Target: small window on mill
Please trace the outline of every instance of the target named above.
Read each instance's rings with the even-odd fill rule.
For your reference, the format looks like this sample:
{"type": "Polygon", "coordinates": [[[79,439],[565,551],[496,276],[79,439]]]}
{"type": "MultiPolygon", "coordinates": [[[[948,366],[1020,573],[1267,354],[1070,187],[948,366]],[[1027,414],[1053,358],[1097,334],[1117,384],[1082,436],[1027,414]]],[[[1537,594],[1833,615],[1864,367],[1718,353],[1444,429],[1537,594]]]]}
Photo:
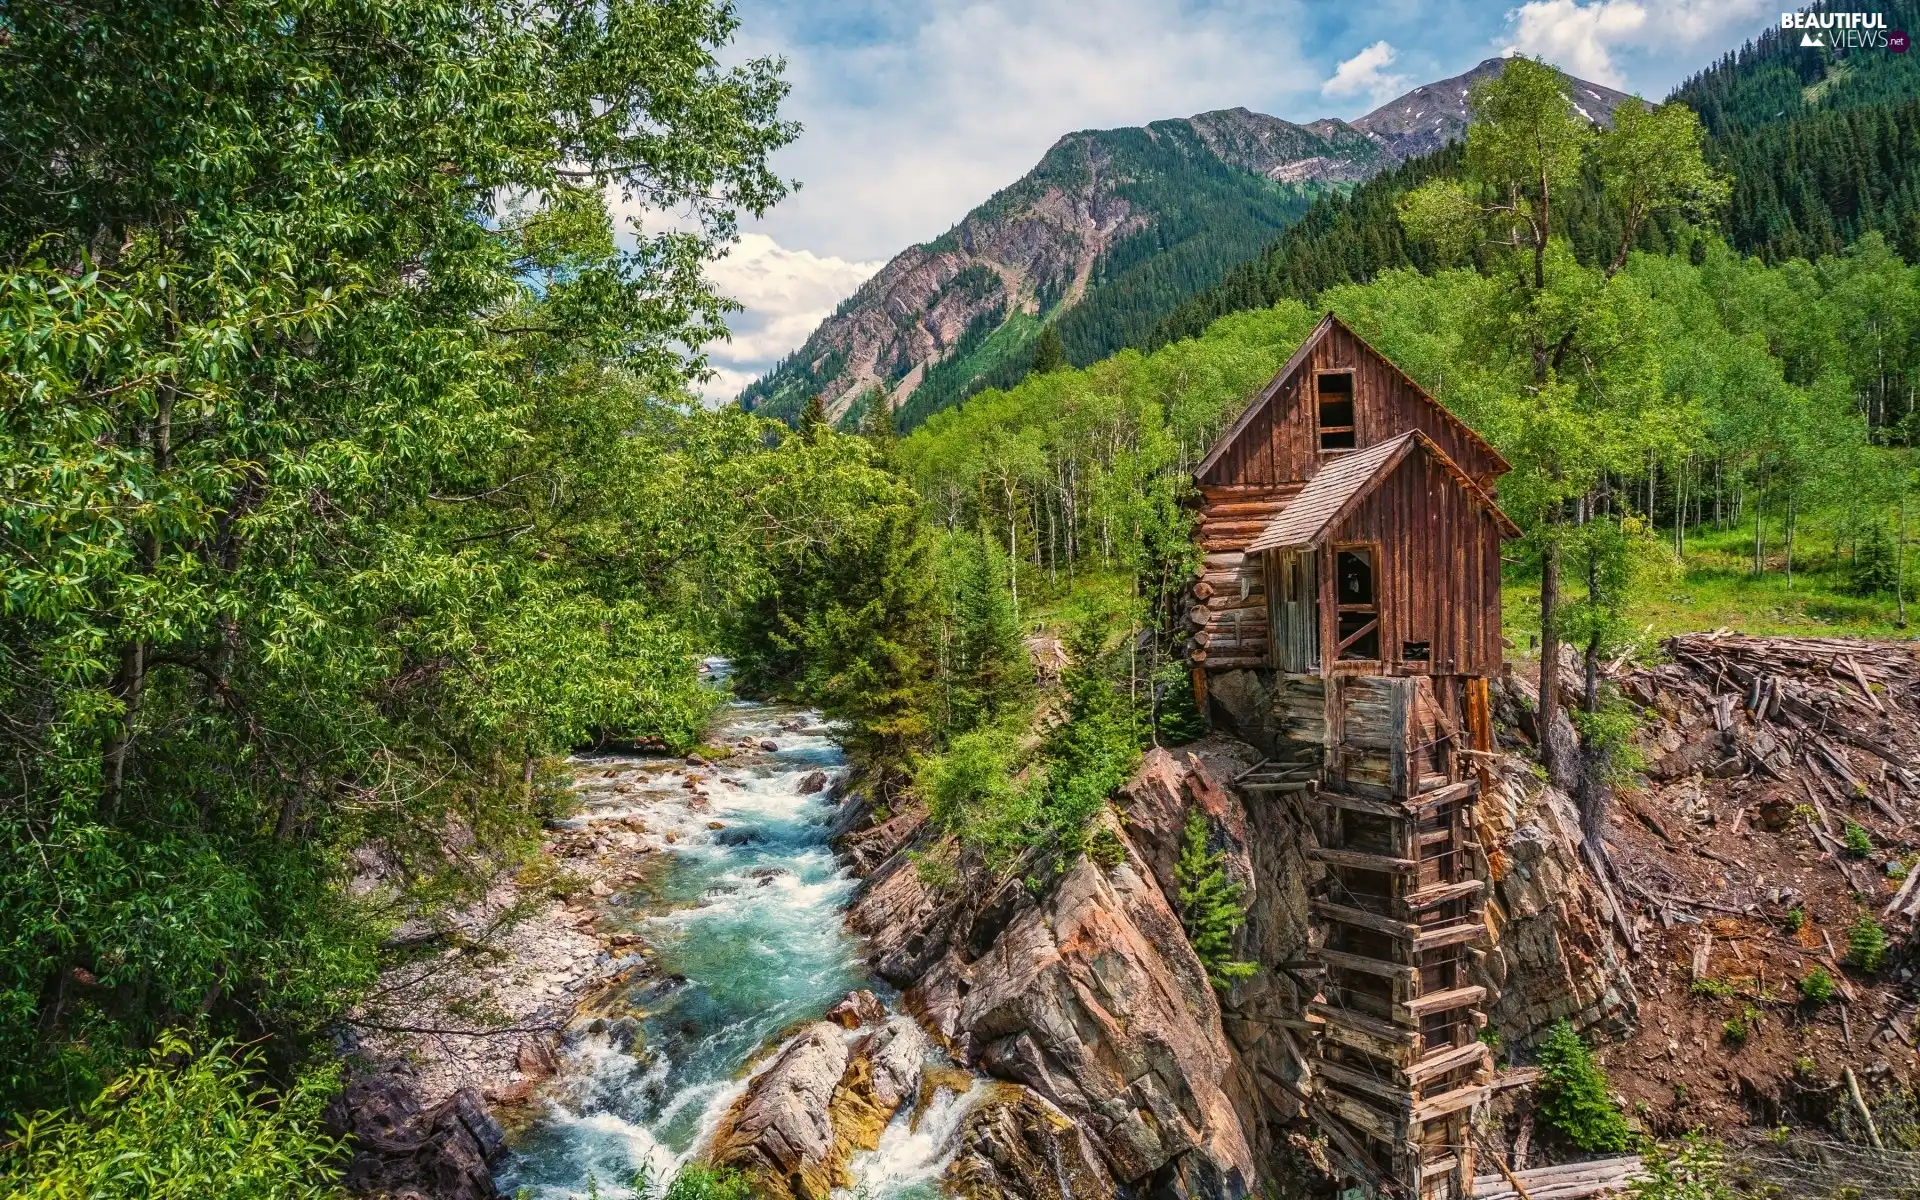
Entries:
{"type": "Polygon", "coordinates": [[[1402,660],[1408,662],[1427,662],[1431,660],[1430,641],[1404,641],[1402,649],[1402,660]]]}
{"type": "Polygon", "coordinates": [[[1319,445],[1322,452],[1355,449],[1354,377],[1351,372],[1317,374],[1319,445]]]}

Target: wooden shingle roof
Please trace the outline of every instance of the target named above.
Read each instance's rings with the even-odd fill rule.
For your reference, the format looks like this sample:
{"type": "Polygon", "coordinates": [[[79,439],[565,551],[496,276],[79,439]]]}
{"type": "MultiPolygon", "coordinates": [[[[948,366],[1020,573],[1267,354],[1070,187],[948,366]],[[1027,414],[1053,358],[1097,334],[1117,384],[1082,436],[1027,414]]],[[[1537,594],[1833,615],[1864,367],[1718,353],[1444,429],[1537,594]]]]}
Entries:
{"type": "Polygon", "coordinates": [[[1405,457],[1417,449],[1425,452],[1490,513],[1508,537],[1520,537],[1520,530],[1503,514],[1491,497],[1421,431],[1412,430],[1367,448],[1345,455],[1323,467],[1247,547],[1247,552],[1315,547],[1362,498],[1388,477],[1405,457]]]}

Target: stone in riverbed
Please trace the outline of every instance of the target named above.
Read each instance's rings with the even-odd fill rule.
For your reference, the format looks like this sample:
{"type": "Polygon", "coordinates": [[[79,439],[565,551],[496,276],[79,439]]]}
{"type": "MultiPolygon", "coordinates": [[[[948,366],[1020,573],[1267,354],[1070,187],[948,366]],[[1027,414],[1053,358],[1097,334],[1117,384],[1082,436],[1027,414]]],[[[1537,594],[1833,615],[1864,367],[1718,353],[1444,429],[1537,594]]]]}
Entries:
{"type": "Polygon", "coordinates": [[[766,1069],[752,1080],[715,1135],[711,1157],[715,1163],[743,1171],[758,1180],[762,1192],[779,1200],[824,1200],[832,1191],[835,1142],[831,1106],[849,1062],[849,1049],[839,1027],[820,1021],[790,1041],[766,1069]]]}
{"type": "Polygon", "coordinates": [[[1034,1200],[1105,1200],[1119,1191],[1082,1130],[1056,1107],[1024,1086],[996,1083],[991,1094],[968,1115],[960,1133],[961,1147],[945,1174],[943,1191],[964,1200],[996,1200],[1008,1196],[1030,1197],[1034,1200]]]}
{"type": "Polygon", "coordinates": [[[759,747],[762,751],[770,753],[777,752],[779,748],[777,742],[771,739],[766,739],[759,742],[759,747]]]}
{"type": "Polygon", "coordinates": [[[849,993],[825,1012],[824,1019],[847,1029],[856,1029],[864,1025],[876,1024],[886,1019],[886,1008],[870,990],[861,989],[849,993]]]}
{"type": "Polygon", "coordinates": [[[797,791],[799,795],[810,795],[819,793],[827,787],[829,780],[828,774],[824,771],[816,770],[803,777],[798,786],[797,791]]]}

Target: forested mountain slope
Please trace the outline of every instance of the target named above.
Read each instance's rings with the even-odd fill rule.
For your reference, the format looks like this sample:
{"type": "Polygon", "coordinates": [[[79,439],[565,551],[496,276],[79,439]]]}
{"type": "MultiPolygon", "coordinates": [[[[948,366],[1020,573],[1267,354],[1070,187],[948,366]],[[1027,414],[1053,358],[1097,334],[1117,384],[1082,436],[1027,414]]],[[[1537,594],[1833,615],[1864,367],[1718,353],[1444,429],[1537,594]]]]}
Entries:
{"type": "MultiPolygon", "coordinates": [[[[1773,30],[1686,82],[1671,97],[1696,110],[1709,133],[1708,160],[1735,182],[1732,198],[1720,221],[1723,234],[1735,248],[1773,262],[1835,254],[1867,232],[1879,231],[1908,262],[1920,259],[1920,58],[1876,49],[1845,51],[1799,47],[1797,41],[1773,30]]],[[[1310,302],[1329,286],[1371,280],[1389,268],[1432,266],[1420,248],[1408,246],[1396,213],[1399,197],[1426,179],[1460,172],[1459,152],[1443,149],[1405,163],[1347,194],[1326,196],[1254,258],[1229,270],[1216,286],[1196,294],[1136,345],[1151,347],[1198,334],[1220,316],[1293,298],[1310,302]]],[[[1575,250],[1589,259],[1613,239],[1595,199],[1599,180],[1592,178],[1559,211],[1575,250]]],[[[1885,9],[1889,28],[1920,26],[1920,2],[1904,0],[1885,9]]],[[[1674,229],[1658,223],[1645,231],[1642,247],[1663,252],[1677,248],[1674,229]]]]}
{"type": "MultiPolygon", "coordinates": [[[[1325,120],[1299,125],[1239,108],[1131,128],[1070,133],[1051,148],[1032,172],[983,204],[942,237],[901,253],[855,294],[789,358],[741,394],[742,405],[769,415],[795,417],[811,395],[822,395],[832,416],[844,418],[867,389],[884,386],[908,425],[985,386],[1006,386],[1026,374],[1033,341],[1046,321],[1055,324],[1066,361],[1083,364],[1144,341],[1171,310],[1250,258],[1321,199],[1457,137],[1465,126],[1467,92],[1475,80],[1498,71],[1503,60],[1489,59],[1461,76],[1422,86],[1353,122],[1325,120]]],[[[1596,85],[1576,82],[1582,109],[1602,121],[1624,95],[1596,85]]]]}

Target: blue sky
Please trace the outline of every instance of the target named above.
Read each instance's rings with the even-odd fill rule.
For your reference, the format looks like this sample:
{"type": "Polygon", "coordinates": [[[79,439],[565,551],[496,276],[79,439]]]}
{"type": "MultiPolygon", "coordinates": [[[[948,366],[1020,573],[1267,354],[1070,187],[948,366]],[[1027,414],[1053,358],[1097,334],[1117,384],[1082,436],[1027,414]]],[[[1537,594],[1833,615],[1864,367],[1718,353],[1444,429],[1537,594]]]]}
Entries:
{"type": "Polygon", "coordinates": [[[1680,80],[1778,19],[1779,7],[1764,0],[1437,0],[1294,0],[1290,2],[1101,0],[737,0],[742,26],[734,54],[784,56],[793,90],[786,112],[806,126],[800,140],[775,158],[778,169],[802,188],[763,220],[747,224],[741,244],[713,269],[714,281],[747,306],[733,323],[734,341],[709,348],[719,375],[708,390],[714,397],[729,395],[804,340],[821,318],[894,253],[942,232],[996,190],[1022,175],[1060,135],[1073,130],[1128,125],[1239,105],[1294,121],[1357,116],[1415,85],[1462,72],[1488,56],[1517,52],[1538,55],[1580,77],[1660,100],[1680,80]]]}

